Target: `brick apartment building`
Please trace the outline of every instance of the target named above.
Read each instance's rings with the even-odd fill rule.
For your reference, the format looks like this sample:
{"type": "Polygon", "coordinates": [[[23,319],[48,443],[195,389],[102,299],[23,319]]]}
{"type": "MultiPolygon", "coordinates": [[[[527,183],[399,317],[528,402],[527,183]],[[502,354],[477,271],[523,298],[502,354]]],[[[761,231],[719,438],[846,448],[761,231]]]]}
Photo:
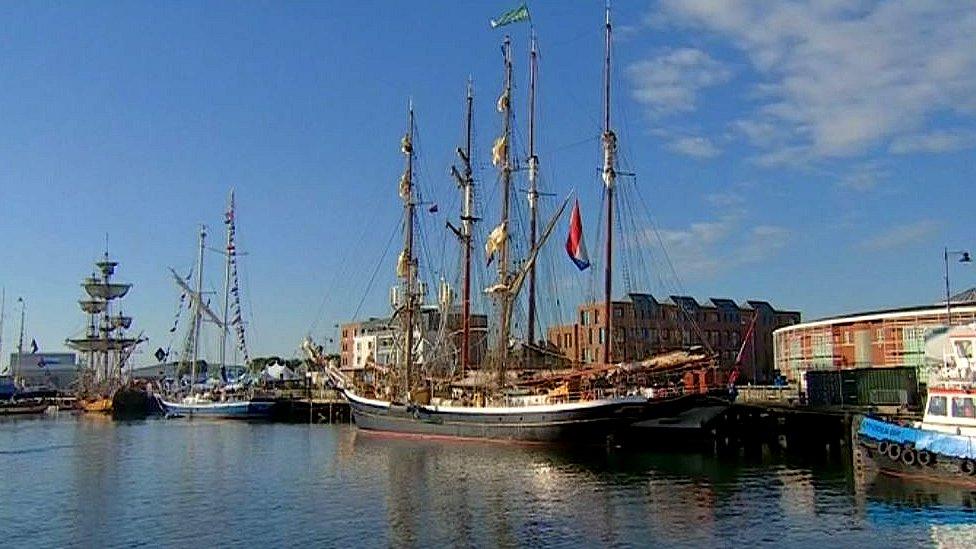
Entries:
{"type": "MultiPolygon", "coordinates": [[[[745,347],[742,372],[746,379],[764,381],[771,379],[773,372],[773,330],[800,322],[800,312],[776,310],[766,301],[749,300],[741,305],[730,299],[712,298],[702,304],[688,296],[670,296],[661,302],[650,294],[630,293],[626,300],[612,302],[614,341],[611,358],[613,362],[639,360],[660,352],[702,346],[718,354],[720,364],[728,366],[733,364],[754,317],[758,315],[753,333],[745,347]]],[[[601,362],[606,338],[606,321],[603,302],[589,302],[578,307],[575,323],[550,327],[547,338],[575,363],[601,362]]]]}
{"type": "MultiPolygon", "coordinates": [[[[361,369],[367,360],[382,365],[391,365],[396,363],[398,350],[395,344],[396,335],[399,331],[399,326],[391,325],[391,318],[372,318],[363,321],[340,324],[340,369],[361,369]]],[[[444,353],[443,349],[435,350],[430,347],[429,343],[436,340],[441,321],[441,311],[435,307],[424,307],[420,313],[419,329],[415,333],[418,342],[416,362],[423,365],[431,352],[444,353]]],[[[479,367],[487,351],[487,316],[480,314],[472,314],[470,318],[471,333],[470,360],[468,367],[479,367]]],[[[461,315],[459,310],[453,310],[448,314],[446,330],[450,335],[454,349],[459,349],[461,344],[461,315]]]]}

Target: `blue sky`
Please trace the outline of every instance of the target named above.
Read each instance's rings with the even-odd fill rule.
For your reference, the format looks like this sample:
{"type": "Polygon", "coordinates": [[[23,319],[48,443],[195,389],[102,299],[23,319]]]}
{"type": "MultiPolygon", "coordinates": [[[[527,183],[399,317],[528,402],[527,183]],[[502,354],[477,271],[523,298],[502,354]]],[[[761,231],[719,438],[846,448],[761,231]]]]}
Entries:
{"type": "MultiPolygon", "coordinates": [[[[327,338],[338,321],[387,313],[399,207],[395,186],[404,161],[397,150],[410,98],[416,107],[419,131],[418,180],[426,201],[439,203],[438,214],[424,213],[419,224],[426,241],[421,260],[430,278],[456,279],[457,252],[443,226],[457,215],[457,193],[446,172],[462,136],[464,82],[472,76],[476,94],[475,139],[482,234],[497,217],[497,180],[487,155],[500,123],[493,106],[502,82],[500,46],[505,30],[490,30],[486,21],[514,6],[512,2],[216,2],[7,4],[0,8],[0,226],[5,258],[0,280],[7,293],[4,355],[17,345],[17,296],[27,299],[27,338],[52,351],[84,327],[79,283],[106,246],[121,263],[119,277],[136,285],[123,306],[151,340],[136,360],[147,363],[154,348],[180,345],[169,334],[179,295],[166,273],[169,265],[185,272],[194,261],[197,225],[207,223],[217,244],[227,192],[236,188],[246,316],[252,354],[292,355],[305,333],[327,338]]],[[[763,300],[814,317],[861,309],[933,302],[942,294],[942,247],[976,249],[972,205],[976,166],[976,6],[962,2],[624,2],[615,8],[613,115],[626,171],[619,241],[628,251],[617,289],[763,300]]],[[[599,245],[602,2],[530,2],[541,51],[538,136],[544,189],[561,197],[576,189],[595,269],[580,275],[560,250],[566,228],[561,222],[541,263],[547,298],[542,320],[563,322],[577,301],[598,293],[599,245]]],[[[515,44],[516,152],[525,156],[528,25],[507,26],[515,44]]],[[[976,266],[953,265],[952,280],[956,290],[976,284],[976,266]]],[[[207,287],[220,288],[220,258],[209,254],[207,287]]],[[[545,200],[544,210],[551,213],[560,199],[545,200]]]]}

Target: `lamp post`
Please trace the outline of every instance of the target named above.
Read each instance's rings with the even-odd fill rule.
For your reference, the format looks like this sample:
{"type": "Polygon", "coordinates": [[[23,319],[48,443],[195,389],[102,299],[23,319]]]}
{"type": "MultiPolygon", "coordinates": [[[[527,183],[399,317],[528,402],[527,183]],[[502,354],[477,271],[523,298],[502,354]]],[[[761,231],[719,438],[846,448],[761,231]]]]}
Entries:
{"type": "Polygon", "coordinates": [[[968,251],[951,251],[945,246],[944,251],[945,284],[946,300],[947,328],[951,328],[951,301],[949,275],[949,256],[960,256],[959,263],[969,263],[972,261],[968,251]]]}

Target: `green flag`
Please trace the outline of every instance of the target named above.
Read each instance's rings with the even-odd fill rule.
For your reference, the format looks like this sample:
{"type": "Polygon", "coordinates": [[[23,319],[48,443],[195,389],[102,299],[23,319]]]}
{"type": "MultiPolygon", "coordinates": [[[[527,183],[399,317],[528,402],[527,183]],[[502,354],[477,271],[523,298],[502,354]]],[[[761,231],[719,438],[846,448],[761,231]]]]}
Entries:
{"type": "Polygon", "coordinates": [[[527,5],[523,3],[522,5],[505,13],[497,19],[492,19],[490,22],[491,28],[497,28],[506,25],[531,19],[530,18],[527,5]]]}

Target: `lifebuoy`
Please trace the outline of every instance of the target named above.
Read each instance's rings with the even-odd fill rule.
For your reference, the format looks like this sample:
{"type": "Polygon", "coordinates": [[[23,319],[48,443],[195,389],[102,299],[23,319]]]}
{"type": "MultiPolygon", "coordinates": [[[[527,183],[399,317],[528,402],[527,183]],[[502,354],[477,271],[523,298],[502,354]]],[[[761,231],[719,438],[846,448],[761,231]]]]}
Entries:
{"type": "Polygon", "coordinates": [[[890,444],[887,453],[888,457],[892,460],[897,461],[901,457],[902,449],[898,444],[890,444]]]}
{"type": "Polygon", "coordinates": [[[887,454],[888,449],[890,445],[887,441],[880,441],[877,445],[877,451],[881,454],[887,454]]]}
{"type": "Polygon", "coordinates": [[[915,465],[916,461],[916,454],[914,450],[910,448],[905,448],[902,453],[902,460],[905,465],[911,466],[915,465]]]}
{"type": "Polygon", "coordinates": [[[964,459],[960,464],[960,468],[962,472],[969,475],[973,475],[976,470],[976,465],[972,461],[968,459],[964,459]]]}
{"type": "Polygon", "coordinates": [[[934,462],[934,455],[930,452],[924,449],[919,451],[917,457],[918,463],[924,466],[931,466],[934,462]]]}

